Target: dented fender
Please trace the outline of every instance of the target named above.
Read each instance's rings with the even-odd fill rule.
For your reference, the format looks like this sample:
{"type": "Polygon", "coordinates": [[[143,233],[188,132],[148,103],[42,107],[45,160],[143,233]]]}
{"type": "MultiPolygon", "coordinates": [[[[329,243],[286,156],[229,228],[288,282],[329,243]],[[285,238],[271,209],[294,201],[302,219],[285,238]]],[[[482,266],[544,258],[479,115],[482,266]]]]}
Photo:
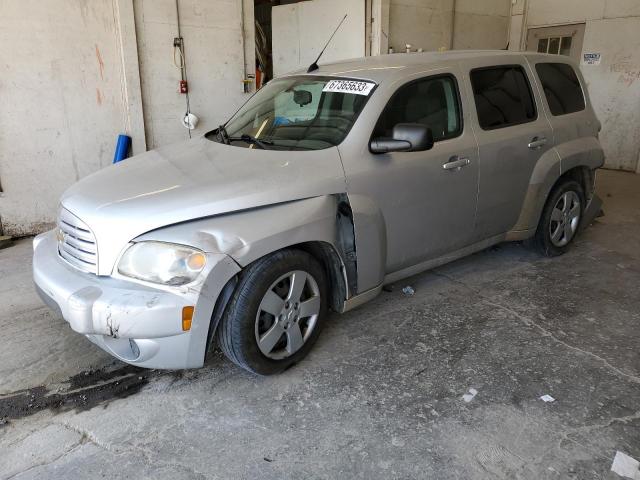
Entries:
{"type": "Polygon", "coordinates": [[[135,241],[155,240],[190,245],[201,249],[206,252],[229,255],[240,267],[245,267],[256,260],[276,251],[296,245],[310,243],[324,245],[330,249],[332,256],[339,265],[341,279],[347,287],[344,292],[344,300],[354,292],[356,279],[347,278],[350,270],[349,263],[355,261],[356,252],[350,252],[348,246],[353,243],[353,229],[352,220],[341,221],[342,215],[340,205],[347,201],[345,194],[333,194],[297,200],[200,219],[159,229],[138,237],[135,241]]]}
{"type": "Polygon", "coordinates": [[[316,241],[329,243],[337,250],[337,230],[336,215],[338,203],[338,196],[328,195],[281,203],[199,219],[159,229],[137,237],[135,241],[157,240],[194,246],[208,253],[219,253],[228,255],[243,267],[268,254],[295,244],[316,241]]]}

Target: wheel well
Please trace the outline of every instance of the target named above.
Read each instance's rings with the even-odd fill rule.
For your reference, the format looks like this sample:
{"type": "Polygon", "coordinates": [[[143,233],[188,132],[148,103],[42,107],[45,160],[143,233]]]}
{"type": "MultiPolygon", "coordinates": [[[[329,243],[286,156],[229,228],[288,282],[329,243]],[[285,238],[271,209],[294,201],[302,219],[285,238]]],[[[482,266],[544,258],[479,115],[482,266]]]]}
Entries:
{"type": "Polygon", "coordinates": [[[329,301],[329,306],[335,311],[340,311],[347,296],[347,287],[345,281],[344,265],[340,257],[332,245],[326,242],[318,241],[310,241],[289,246],[285,249],[296,249],[301,250],[309,254],[313,257],[324,267],[329,283],[330,294],[329,301]]]}
{"type": "Polygon", "coordinates": [[[558,180],[555,182],[554,187],[562,181],[569,179],[577,182],[582,186],[587,203],[591,198],[594,192],[595,171],[585,166],[578,166],[569,170],[560,176],[558,180]]]}
{"type": "MultiPolygon", "coordinates": [[[[309,254],[317,260],[324,268],[329,284],[330,297],[329,298],[329,307],[335,311],[341,311],[343,304],[347,297],[347,289],[344,277],[344,266],[338,254],[332,245],[326,242],[318,241],[311,241],[288,246],[283,250],[295,249],[303,251],[309,254]]],[[[240,273],[229,280],[220,293],[216,301],[209,327],[208,334],[206,355],[210,352],[214,344],[214,338],[215,332],[222,317],[229,301],[237,285],[240,273]]]]}
{"type": "MultiPolygon", "coordinates": [[[[357,282],[357,259],[353,215],[347,194],[341,194],[337,196],[336,225],[337,242],[335,246],[325,241],[310,241],[289,245],[283,249],[298,249],[311,255],[324,267],[330,290],[329,307],[335,311],[341,311],[348,296],[356,294],[358,289],[357,282]]],[[[214,341],[214,333],[232,295],[238,283],[238,277],[242,272],[228,281],[216,301],[208,333],[208,352],[214,341]]]]}
{"type": "Polygon", "coordinates": [[[214,308],[210,322],[207,337],[207,347],[205,353],[205,361],[206,361],[208,354],[212,349],[215,343],[214,339],[215,333],[229,301],[238,283],[238,274],[236,274],[226,283],[215,302],[214,308]]]}
{"type": "Polygon", "coordinates": [[[539,202],[537,206],[537,210],[535,215],[532,219],[531,225],[535,225],[535,228],[537,228],[545,206],[554,188],[562,182],[568,180],[573,180],[577,182],[582,186],[587,204],[594,194],[595,176],[595,171],[586,166],[577,166],[566,171],[549,187],[547,191],[542,193],[543,196],[539,197],[539,202]],[[535,219],[535,224],[533,222],[535,219]]]}

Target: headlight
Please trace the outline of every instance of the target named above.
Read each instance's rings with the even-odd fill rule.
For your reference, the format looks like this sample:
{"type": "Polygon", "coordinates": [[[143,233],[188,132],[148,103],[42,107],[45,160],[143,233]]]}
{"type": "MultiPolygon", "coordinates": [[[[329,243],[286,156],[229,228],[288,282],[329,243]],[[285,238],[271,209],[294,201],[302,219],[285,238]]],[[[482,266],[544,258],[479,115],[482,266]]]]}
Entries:
{"type": "Polygon", "coordinates": [[[183,285],[194,281],[206,264],[206,257],[203,251],[186,246],[160,242],[146,241],[133,244],[125,252],[118,265],[118,272],[123,275],[141,280],[168,285],[183,285]]]}

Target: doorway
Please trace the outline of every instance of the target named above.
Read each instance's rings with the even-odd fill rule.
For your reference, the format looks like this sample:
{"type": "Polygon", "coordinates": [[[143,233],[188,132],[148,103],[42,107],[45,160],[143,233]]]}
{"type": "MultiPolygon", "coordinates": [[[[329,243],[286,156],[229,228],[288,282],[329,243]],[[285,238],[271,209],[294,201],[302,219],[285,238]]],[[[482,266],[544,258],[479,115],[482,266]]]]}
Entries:
{"type": "Polygon", "coordinates": [[[323,63],[333,62],[344,59],[365,56],[366,52],[365,15],[367,2],[363,0],[254,0],[254,11],[256,22],[256,84],[258,88],[275,76],[283,75],[291,71],[308,67],[315,59],[345,15],[348,16],[328,46],[322,58],[323,63]]]}

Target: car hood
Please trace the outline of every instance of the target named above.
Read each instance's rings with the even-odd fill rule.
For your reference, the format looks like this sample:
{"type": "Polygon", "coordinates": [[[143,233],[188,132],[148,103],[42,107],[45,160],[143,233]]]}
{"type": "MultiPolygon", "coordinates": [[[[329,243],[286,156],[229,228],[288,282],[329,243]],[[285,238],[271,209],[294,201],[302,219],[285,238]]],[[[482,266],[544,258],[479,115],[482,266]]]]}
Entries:
{"type": "Polygon", "coordinates": [[[346,187],[342,164],[336,147],[315,151],[284,151],[243,148],[221,144],[202,137],[186,142],[172,145],[138,155],[88,176],[68,189],[60,200],[64,207],[87,224],[95,234],[98,250],[98,274],[109,275],[119,255],[126,244],[139,235],[158,228],[185,221],[299,199],[344,192],[346,187]]]}

